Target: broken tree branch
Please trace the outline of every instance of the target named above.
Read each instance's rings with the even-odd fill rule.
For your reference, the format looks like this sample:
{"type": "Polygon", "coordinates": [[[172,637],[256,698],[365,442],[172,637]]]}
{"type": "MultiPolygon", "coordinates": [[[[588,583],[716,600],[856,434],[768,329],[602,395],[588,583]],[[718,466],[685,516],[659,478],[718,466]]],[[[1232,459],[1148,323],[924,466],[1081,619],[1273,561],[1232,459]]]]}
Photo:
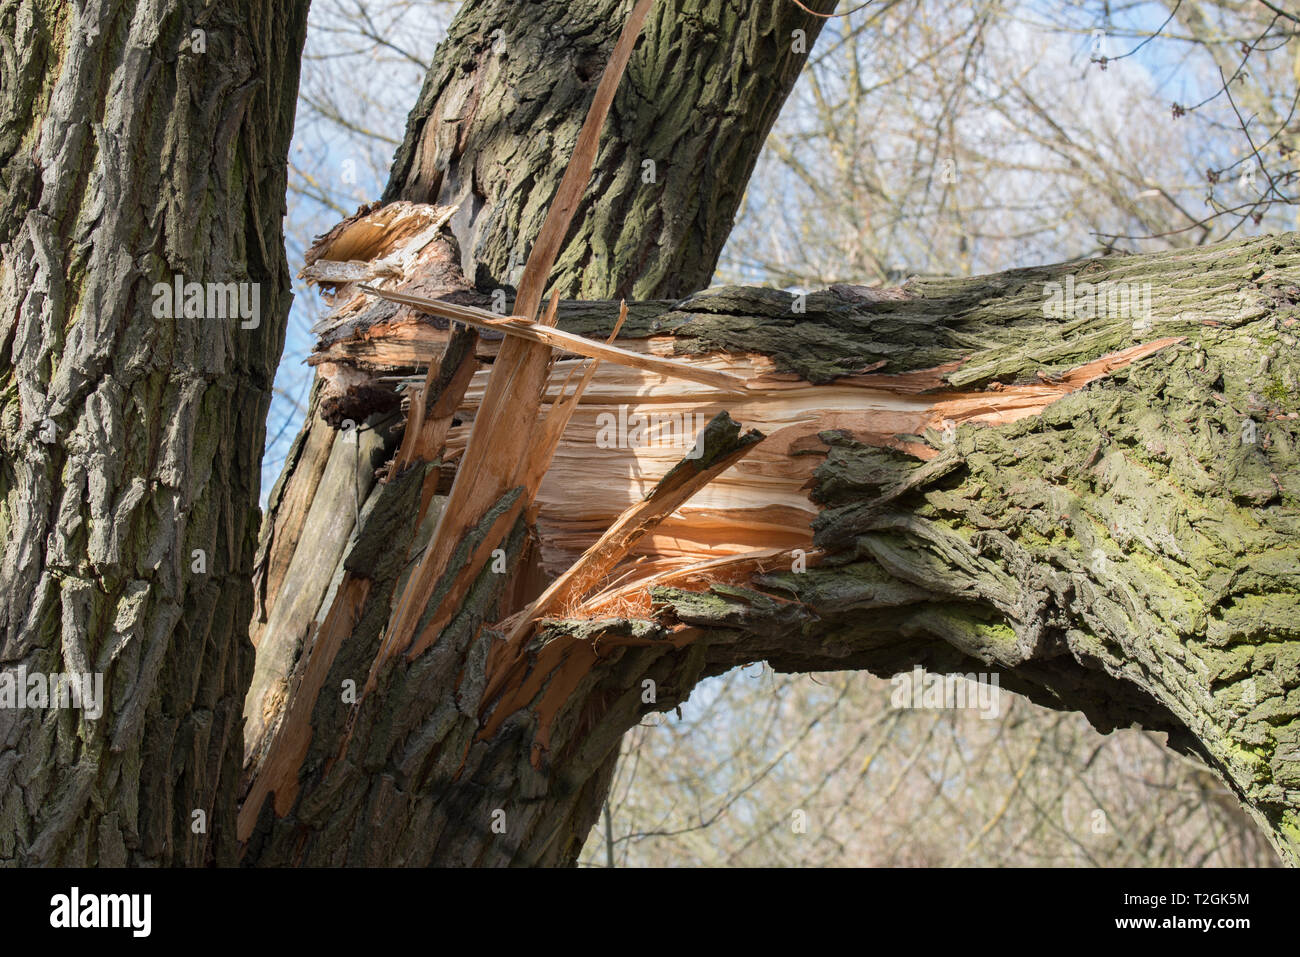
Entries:
{"type": "Polygon", "coordinates": [[[527,635],[536,620],[570,604],[576,604],[603,581],[637,541],[675,511],[695,493],[746,455],[764,437],[755,430],[742,435],[739,427],[724,410],[714,418],[698,439],[703,447],[699,459],[686,458],[667,474],[643,500],[629,509],[566,571],[528,608],[506,627],[507,646],[515,646],[527,635]]]}

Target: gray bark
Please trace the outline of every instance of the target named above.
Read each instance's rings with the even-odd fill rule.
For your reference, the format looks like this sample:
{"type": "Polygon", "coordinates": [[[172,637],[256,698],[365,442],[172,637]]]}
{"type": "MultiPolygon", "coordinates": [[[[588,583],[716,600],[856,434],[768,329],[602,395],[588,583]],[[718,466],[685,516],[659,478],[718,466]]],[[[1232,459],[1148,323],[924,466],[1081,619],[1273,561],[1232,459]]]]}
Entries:
{"type": "Polygon", "coordinates": [[[258,524],[259,466],[272,379],[280,356],[291,293],[280,232],[306,3],[105,2],[76,4],[11,0],[0,5],[5,81],[0,100],[0,440],[4,452],[0,478],[0,659],[4,673],[102,673],[104,710],[96,720],[83,709],[0,709],[0,861],[48,865],[200,864],[231,859],[241,706],[253,660],[246,630],[252,607],[251,574],[258,524]],[[155,318],[153,284],[185,281],[258,283],[260,315],[256,328],[242,328],[240,318],[155,318]]]}
{"type": "MultiPolygon", "coordinates": [[[[762,145],[824,24],[787,0],[663,0],[654,6],[613,104],[592,179],[551,279],[562,295],[592,299],[681,297],[708,285],[762,145]]],[[[453,23],[412,113],[383,198],[461,206],[451,226],[461,246],[463,272],[479,289],[513,288],[575,144],[586,110],[630,4],[622,0],[542,1],[522,7],[511,0],[483,0],[466,4],[453,23]]],[[[829,2],[812,2],[809,8],[829,12],[829,2]]]]}

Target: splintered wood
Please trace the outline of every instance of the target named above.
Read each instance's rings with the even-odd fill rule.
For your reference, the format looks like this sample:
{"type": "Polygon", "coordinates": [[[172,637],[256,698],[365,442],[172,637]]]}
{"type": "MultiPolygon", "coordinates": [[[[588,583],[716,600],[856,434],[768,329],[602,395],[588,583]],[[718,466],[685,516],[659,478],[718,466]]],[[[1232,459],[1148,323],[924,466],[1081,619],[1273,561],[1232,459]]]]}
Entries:
{"type": "Polygon", "coordinates": [[[603,344],[532,321],[522,316],[501,317],[485,310],[382,289],[363,284],[358,287],[363,291],[453,321],[460,321],[476,328],[499,332],[564,351],[596,359],[602,359],[734,392],[744,392],[748,386],[744,380],[728,373],[699,367],[683,362],[624,350],[609,344],[603,344]]]}
{"type": "Polygon", "coordinates": [[[1178,341],[1164,338],[1106,356],[1049,381],[981,390],[952,389],[944,381],[961,363],[891,375],[877,365],[819,386],[777,371],[769,358],[756,354],[718,352],[684,358],[671,335],[601,343],[556,329],[554,308],[541,321],[499,316],[463,302],[464,284],[444,267],[449,255],[432,224],[446,221],[445,209],[402,203],[351,218],[324,239],[304,275],[334,285],[335,313],[322,322],[317,356],[329,355],[338,380],[415,384],[410,371],[430,362],[427,381],[412,390],[408,432],[394,463],[397,470],[437,458],[456,463],[447,525],[399,602],[391,649],[423,650],[457,607],[447,601],[417,642],[413,628],[451,551],[489,506],[516,484],[525,492],[494,524],[503,528],[526,512],[535,528],[542,572],[557,583],[529,616],[516,609],[505,627],[513,633],[540,615],[596,616],[616,608],[648,610],[648,586],[683,580],[702,588],[746,568],[771,569],[797,549],[813,554],[811,523],[819,507],[808,498],[814,472],[828,450],[819,433],[830,430],[922,459],[934,458],[959,424],[999,425],[1038,414],[1050,403],[1115,369],[1178,341]],[[582,556],[616,533],[670,469],[691,455],[704,424],[723,411],[767,437],[741,458],[693,487],[690,499],[659,510],[599,563],[582,556]],[[499,337],[486,347],[481,336],[467,341],[427,410],[424,400],[458,321],[499,337]],[[494,378],[508,385],[484,408],[494,378]],[[476,456],[469,451],[476,429],[483,439],[476,456]],[[475,372],[476,360],[496,360],[475,372]],[[351,254],[347,263],[325,258],[351,254]]]}
{"type": "MultiPolygon", "coordinates": [[[[543,619],[650,615],[649,588],[659,583],[698,589],[749,582],[754,575],[818,557],[812,537],[814,473],[828,451],[827,431],[921,459],[934,459],[962,424],[1000,425],[1037,414],[1057,399],[1177,340],[1165,339],[1123,350],[1037,383],[965,390],[948,384],[962,362],[891,375],[883,360],[821,385],[781,372],[764,355],[731,350],[682,357],[672,335],[615,340],[628,311],[626,305],[606,343],[557,328],[558,299],[538,318],[546,284],[593,169],[601,127],[652,0],[638,0],[598,86],[572,158],[526,263],[511,316],[484,310],[458,271],[453,243],[442,230],[455,210],[405,202],[361,210],[316,242],[301,275],[326,290],[332,312],[313,329],[321,337],[311,361],[326,380],[321,415],[334,423],[396,408],[398,387],[407,386],[406,429],[386,478],[423,468],[418,528],[446,472],[452,481],[428,543],[413,543],[408,559],[415,566],[393,597],[392,612],[363,691],[371,694],[383,669],[401,654],[412,660],[437,642],[492,555],[522,518],[533,532],[538,570],[551,582],[528,593],[515,582],[502,601],[501,641],[489,653],[486,729],[511,713],[510,701],[523,706],[544,686],[556,709],[595,651],[566,640],[530,650],[529,640],[543,619]],[[564,679],[551,682],[546,655],[564,663],[564,679]]],[[[296,701],[294,733],[278,736],[276,767],[293,768],[301,761],[307,706],[296,701]]],[[[361,606],[342,601],[310,653],[333,658],[340,630],[361,606]]],[[[903,290],[855,290],[853,296],[879,302],[907,297],[903,290]]],[[[312,661],[303,684],[309,702],[326,665],[312,661]]],[[[290,785],[288,773],[257,785],[277,794],[290,785]]]]}
{"type": "MultiPolygon", "coordinates": [[[[827,447],[817,436],[825,430],[842,431],[867,444],[893,448],[923,460],[939,456],[943,437],[964,423],[1000,425],[1040,413],[1050,403],[1119,367],[1175,342],[1163,338],[1084,365],[1056,381],[979,392],[941,389],[941,370],[907,376],[873,374],[845,377],[825,386],[786,380],[741,397],[703,386],[685,387],[633,368],[601,365],[583,395],[537,495],[537,527],[545,572],[561,576],[626,511],[644,498],[664,474],[691,450],[702,426],[720,411],[768,436],[751,453],[716,477],[639,539],[627,554],[638,563],[617,570],[637,580],[709,560],[812,547],[811,521],[819,509],[808,497],[814,470],[823,462],[827,447]],[[938,448],[917,439],[929,430],[941,436],[938,448]]],[[[694,361],[754,380],[772,372],[771,362],[762,356],[714,354],[694,361]]],[[[460,415],[463,424],[451,430],[446,444],[452,452],[463,445],[485,382],[481,373],[470,383],[460,415]]],[[[557,361],[551,384],[557,389],[572,361],[557,361]]],[[[628,346],[661,347],[654,339],[628,346]]]]}
{"type": "MultiPolygon", "coordinates": [[[[608,580],[609,575],[642,537],[649,533],[696,493],[745,456],[762,437],[759,432],[740,438],[736,429],[736,436],[725,448],[711,454],[704,446],[704,436],[699,436],[700,459],[708,453],[709,459],[695,463],[690,455],[665,475],[646,497],[625,512],[511,624],[506,633],[507,642],[512,645],[522,642],[531,621],[560,609],[570,609],[577,605],[583,597],[608,580]]],[[[731,420],[723,412],[718,423],[724,428],[731,420]]]]}
{"type": "MultiPolygon", "coordinates": [[[[430,544],[402,594],[366,686],[373,689],[379,671],[390,657],[405,652],[412,658],[428,648],[458,609],[465,594],[521,511],[530,503],[544,469],[535,457],[535,428],[554,354],[546,340],[509,335],[492,366],[455,480],[430,544]],[[473,533],[482,533],[468,560],[453,566],[453,557],[473,533]],[[445,588],[441,606],[429,621],[424,614],[436,586],[445,588]],[[489,514],[513,493],[515,504],[489,519],[489,514]]],[[[600,131],[652,1],[639,0],[626,22],[599,83],[571,159],[527,261],[516,297],[514,312],[533,325],[545,285],[591,175],[598,148],[600,131]]],[[[548,330],[555,325],[555,301],[544,322],[535,325],[548,330]]]]}

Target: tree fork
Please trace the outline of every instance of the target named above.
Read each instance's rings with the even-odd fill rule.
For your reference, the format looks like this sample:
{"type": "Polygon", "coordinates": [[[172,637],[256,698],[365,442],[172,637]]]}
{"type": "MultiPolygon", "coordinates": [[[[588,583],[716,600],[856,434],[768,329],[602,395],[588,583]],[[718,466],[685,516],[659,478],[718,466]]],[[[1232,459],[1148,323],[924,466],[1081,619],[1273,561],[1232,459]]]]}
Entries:
{"type": "MultiPolygon", "coordinates": [[[[744,4],[729,0],[701,0],[667,5],[653,11],[618,94],[597,157],[595,175],[550,280],[553,288],[599,295],[626,288],[644,295],[678,295],[708,281],[757,154],[824,21],[782,0],[744,4]]],[[[439,53],[399,153],[386,199],[436,200],[459,207],[452,225],[456,261],[486,289],[510,288],[512,262],[527,258],[518,238],[535,232],[578,131],[600,65],[607,60],[622,4],[611,0],[531,5],[526,19],[508,2],[465,3],[439,53]],[[518,136],[524,127],[547,131],[543,136],[518,136]],[[515,90],[537,91],[517,100],[515,90]]],[[[273,495],[259,553],[256,589],[260,610],[253,625],[259,671],[246,704],[249,779],[265,757],[268,737],[281,718],[293,663],[317,626],[297,612],[288,627],[272,627],[279,595],[324,596],[344,571],[333,559],[290,567],[309,514],[321,511],[319,525],[355,535],[354,514],[327,511],[321,490],[346,481],[364,501],[368,480],[350,480],[342,469],[325,472],[337,434],[316,419],[321,389],[273,495]]],[[[374,451],[351,449],[354,462],[374,451]]],[[[812,7],[827,11],[831,0],[819,0],[812,7]]],[[[541,589],[523,585],[523,599],[541,589]]],[[[377,434],[366,428],[362,442],[377,434]]]]}
{"type": "MultiPolygon", "coordinates": [[[[548,283],[563,295],[676,297],[707,285],[763,142],[825,21],[784,0],[682,0],[653,9],[611,107],[592,179],[548,283]],[[645,158],[654,160],[653,175],[646,177],[645,158]]],[[[528,254],[521,237],[534,236],[560,179],[622,20],[623,0],[535,3],[524,18],[509,0],[471,0],[463,4],[438,52],[396,158],[385,201],[413,201],[457,209],[450,223],[454,243],[440,260],[461,268],[441,270],[421,291],[473,293],[461,274],[477,277],[479,289],[510,291],[528,254]]],[[[314,388],[306,421],[271,492],[256,561],[253,638],[258,664],[244,710],[249,765],[263,752],[267,731],[280,717],[286,681],[318,607],[342,557],[334,543],[319,562],[289,567],[319,488],[344,483],[353,487],[347,495],[364,500],[368,480],[351,478],[332,450],[337,432],[316,424],[322,394],[314,388]],[[279,594],[294,594],[296,610],[275,610],[279,594]]],[[[356,510],[327,509],[323,500],[314,523],[337,543],[353,532],[356,510]]],[[[829,13],[834,0],[816,0],[810,8],[829,13]]]]}

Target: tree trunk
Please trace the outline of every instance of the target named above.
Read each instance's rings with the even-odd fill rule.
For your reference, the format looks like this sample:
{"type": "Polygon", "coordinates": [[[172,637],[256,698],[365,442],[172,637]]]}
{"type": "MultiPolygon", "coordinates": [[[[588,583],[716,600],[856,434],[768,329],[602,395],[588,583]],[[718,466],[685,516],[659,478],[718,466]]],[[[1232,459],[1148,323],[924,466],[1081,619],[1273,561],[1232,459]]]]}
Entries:
{"type": "MultiPolygon", "coordinates": [[[[824,22],[785,0],[693,0],[655,5],[606,123],[595,170],[551,279],[551,287],[569,294],[679,296],[708,283],[764,139],[824,22]]],[[[517,4],[488,0],[463,5],[435,62],[396,159],[386,199],[459,206],[450,223],[457,249],[439,257],[461,267],[442,270],[445,291],[480,302],[451,271],[475,277],[482,293],[511,292],[569,157],[625,11],[622,0],[530,4],[524,17],[517,4]]],[[[342,593],[371,619],[369,638],[351,635],[346,652],[356,662],[373,659],[400,567],[366,585],[370,603],[356,596],[350,555],[388,539],[394,555],[417,551],[428,538],[436,514],[430,513],[421,532],[399,526],[420,510],[422,479],[373,487],[373,469],[392,455],[401,434],[390,431],[401,418],[386,409],[343,437],[350,443],[340,452],[338,433],[319,419],[323,401],[335,427],[348,418],[361,424],[370,413],[365,404],[338,404],[317,385],[308,418],[272,495],[258,561],[257,667],[245,709],[248,786],[263,767],[309,658],[301,651],[319,644],[327,629],[349,630],[329,614],[342,593]],[[382,511],[386,527],[363,525],[382,511]]],[[[345,838],[330,859],[384,862],[431,860],[432,845],[413,852],[375,846],[365,854],[351,852],[345,838]]],[[[259,838],[245,853],[246,863],[305,857],[265,849],[259,838]]],[[[245,801],[245,835],[262,804],[245,801]]],[[[512,586],[522,594],[537,590],[523,572],[512,586]]],[[[603,796],[598,785],[583,814],[594,815],[603,796]]],[[[330,753],[330,742],[315,736],[311,748],[330,753]]],[[[345,834],[351,822],[340,816],[337,833],[345,834]]],[[[813,9],[830,10],[830,0],[818,0],[813,9]]],[[[307,744],[295,739],[293,755],[307,744]]]]}
{"type": "MultiPolygon", "coordinates": [[[[761,148],[824,22],[787,0],[660,0],[653,8],[610,111],[594,172],[550,282],[564,296],[587,298],[678,298],[708,285],[761,148]]],[[[513,289],[571,154],[594,89],[626,14],[627,0],[538,0],[523,10],[513,0],[476,0],[466,3],[450,27],[411,116],[383,199],[460,206],[451,226],[461,248],[462,271],[479,290],[513,289]]],[[[831,11],[830,0],[806,3],[812,10],[831,11]]]]}
{"type": "Polygon", "coordinates": [[[258,521],[259,467],[272,380],[281,352],[290,297],[281,225],[306,4],[188,2],[166,4],[13,2],[0,4],[5,72],[0,111],[0,249],[0,379],[4,551],[0,572],[3,679],[0,719],[0,861],[32,865],[198,864],[233,860],[240,711],[253,659],[246,637],[258,521]],[[161,316],[156,282],[169,290],[179,275],[185,283],[243,283],[249,309],[232,318],[161,316]],[[52,709],[12,694],[22,673],[102,675],[102,707],[52,709]]]}

